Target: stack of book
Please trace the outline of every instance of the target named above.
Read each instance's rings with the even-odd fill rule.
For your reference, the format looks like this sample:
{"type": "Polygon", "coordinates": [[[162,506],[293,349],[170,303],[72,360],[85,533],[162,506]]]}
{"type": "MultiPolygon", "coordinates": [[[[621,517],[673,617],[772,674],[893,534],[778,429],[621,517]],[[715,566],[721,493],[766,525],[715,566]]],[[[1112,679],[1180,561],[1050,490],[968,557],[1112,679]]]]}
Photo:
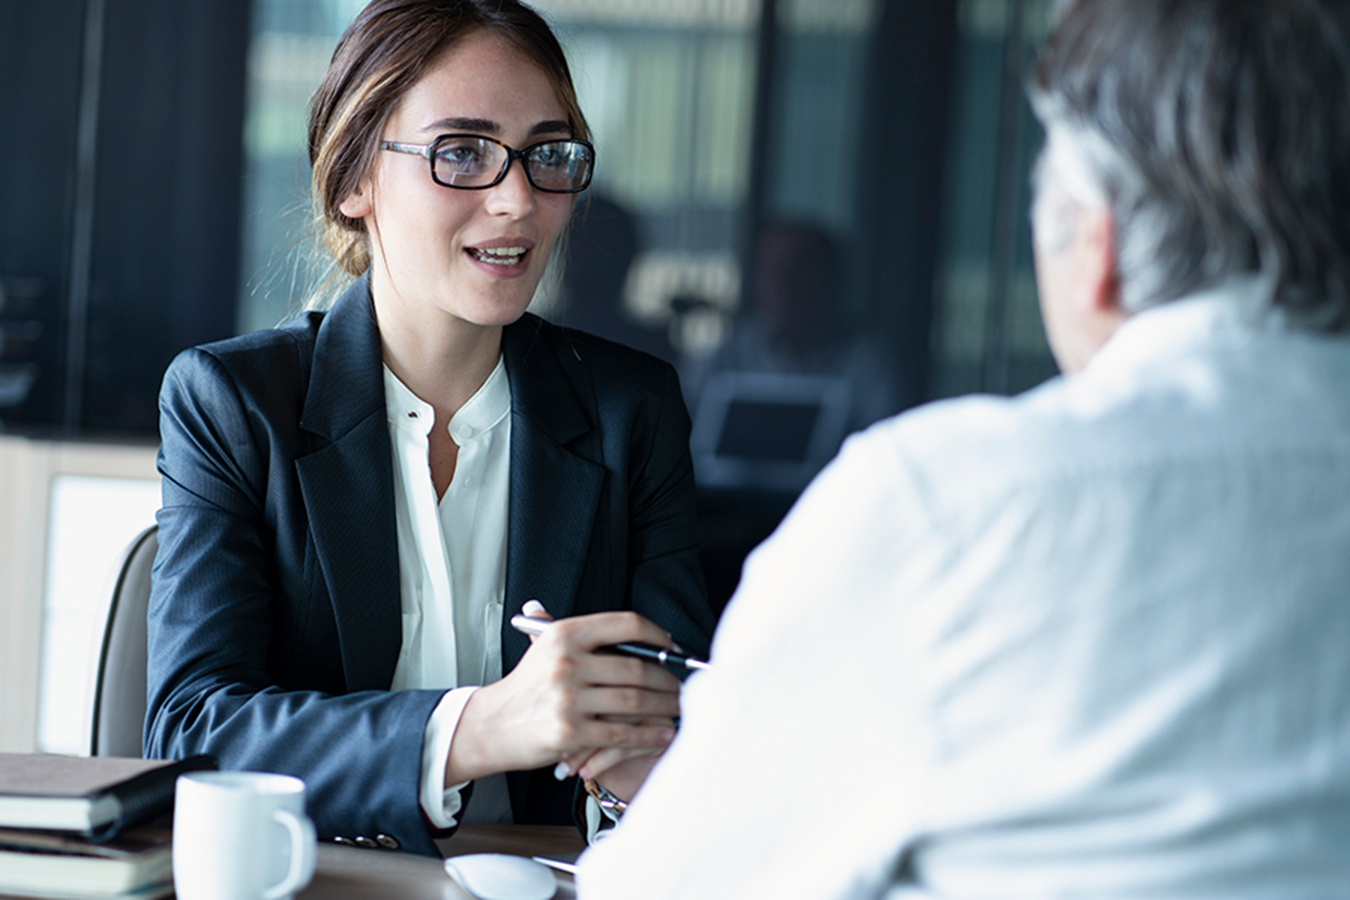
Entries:
{"type": "Polygon", "coordinates": [[[100,757],[78,757],[47,754],[0,754],[0,893],[47,898],[152,898],[165,896],[173,891],[170,810],[177,776],[183,772],[216,767],[211,757],[195,757],[178,762],[100,757]]]}

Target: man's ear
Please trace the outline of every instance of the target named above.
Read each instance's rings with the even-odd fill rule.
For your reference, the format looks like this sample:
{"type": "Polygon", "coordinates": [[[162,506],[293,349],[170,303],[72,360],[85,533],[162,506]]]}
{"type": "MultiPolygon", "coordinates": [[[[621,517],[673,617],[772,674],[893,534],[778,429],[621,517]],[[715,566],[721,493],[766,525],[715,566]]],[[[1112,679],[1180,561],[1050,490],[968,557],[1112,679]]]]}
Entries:
{"type": "Polygon", "coordinates": [[[372,212],[372,205],[370,199],[371,190],[369,184],[363,183],[353,192],[341,201],[338,208],[341,213],[351,219],[358,220],[363,218],[372,212]]]}
{"type": "Polygon", "coordinates": [[[1084,290],[1080,296],[1088,306],[1083,312],[1093,315],[1124,318],[1120,302],[1120,287],[1114,238],[1114,218],[1107,207],[1092,207],[1081,210],[1079,241],[1083,242],[1084,290]]]}

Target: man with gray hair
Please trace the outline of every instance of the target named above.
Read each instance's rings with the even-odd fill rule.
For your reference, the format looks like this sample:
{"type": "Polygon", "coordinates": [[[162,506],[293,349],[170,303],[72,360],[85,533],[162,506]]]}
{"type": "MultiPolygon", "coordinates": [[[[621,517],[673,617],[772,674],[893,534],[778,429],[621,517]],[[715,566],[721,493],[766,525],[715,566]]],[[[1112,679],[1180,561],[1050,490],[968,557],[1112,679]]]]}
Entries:
{"type": "Polygon", "coordinates": [[[630,898],[1318,898],[1350,896],[1350,17],[1347,0],[1079,0],[1064,6],[1031,80],[1032,103],[1048,134],[1036,174],[1035,256],[1046,329],[1064,375],[1018,398],[963,398],[910,411],[851,440],[749,562],[713,645],[712,668],[686,683],[680,734],[610,838],[583,856],[578,883],[583,900],[630,898]]]}

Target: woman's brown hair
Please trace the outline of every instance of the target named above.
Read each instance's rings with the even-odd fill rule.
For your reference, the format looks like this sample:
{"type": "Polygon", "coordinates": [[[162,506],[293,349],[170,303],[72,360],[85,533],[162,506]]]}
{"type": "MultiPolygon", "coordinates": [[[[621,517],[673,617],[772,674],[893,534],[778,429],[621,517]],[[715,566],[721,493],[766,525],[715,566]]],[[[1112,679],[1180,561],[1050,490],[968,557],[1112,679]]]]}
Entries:
{"type": "Polygon", "coordinates": [[[482,29],[505,38],[550,76],[565,110],[575,138],[589,139],[589,130],[579,107],[566,58],[550,27],[533,9],[515,0],[373,0],[355,19],[340,38],[326,74],[311,102],[308,141],[316,222],[324,246],[345,274],[357,276],[370,266],[370,247],[363,223],[342,214],[338,205],[355,191],[373,167],[384,126],[407,92],[438,59],[468,34],[482,29]]]}

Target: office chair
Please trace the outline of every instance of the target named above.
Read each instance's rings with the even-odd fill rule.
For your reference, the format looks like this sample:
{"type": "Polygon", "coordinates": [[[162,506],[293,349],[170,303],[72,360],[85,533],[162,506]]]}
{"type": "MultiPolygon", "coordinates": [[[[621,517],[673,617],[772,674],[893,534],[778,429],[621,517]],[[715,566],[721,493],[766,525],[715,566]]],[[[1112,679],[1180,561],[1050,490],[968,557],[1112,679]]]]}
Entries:
{"type": "Polygon", "coordinates": [[[90,753],[94,756],[142,757],[142,731],[146,705],[147,631],[146,614],[150,592],[150,572],[157,550],[157,526],[150,526],[132,541],[123,555],[111,593],[106,624],[100,651],[93,701],[90,753]]]}

